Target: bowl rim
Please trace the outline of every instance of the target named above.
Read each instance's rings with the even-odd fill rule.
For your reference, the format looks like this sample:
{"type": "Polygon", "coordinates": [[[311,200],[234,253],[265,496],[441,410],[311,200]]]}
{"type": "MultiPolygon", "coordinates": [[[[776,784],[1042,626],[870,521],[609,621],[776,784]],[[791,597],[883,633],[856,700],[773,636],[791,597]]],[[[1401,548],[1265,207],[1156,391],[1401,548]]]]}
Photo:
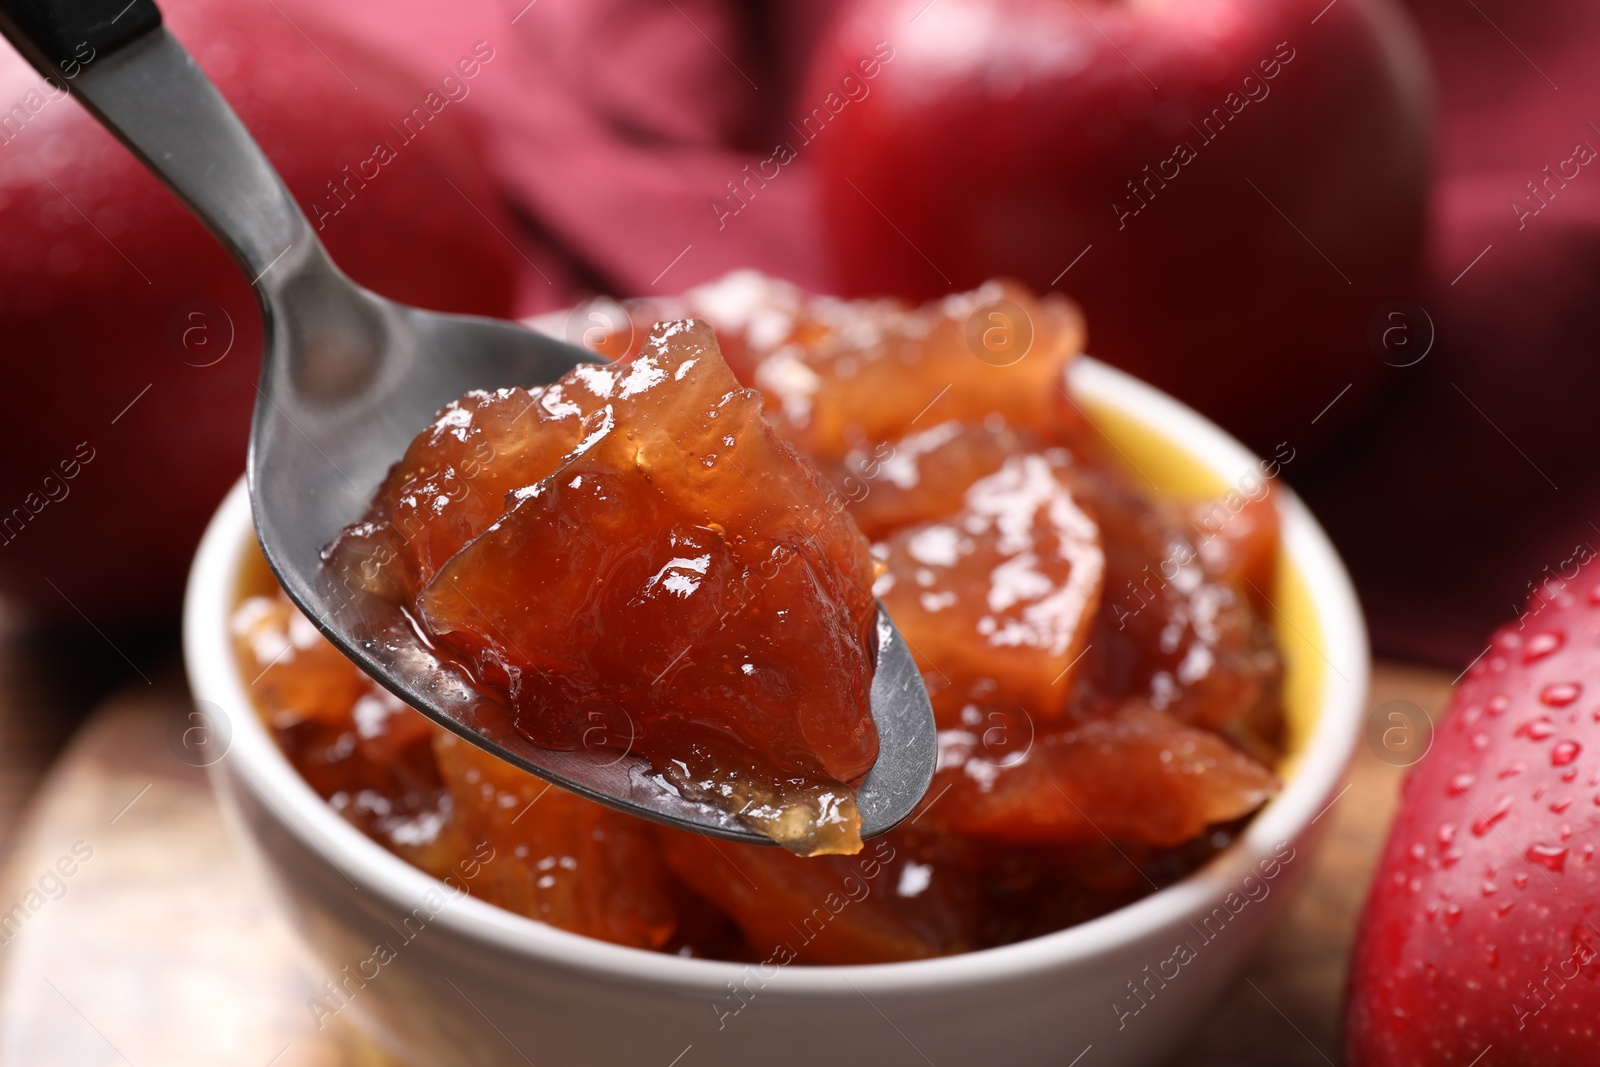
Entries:
{"type": "MultiPolygon", "coordinates": [[[[1172,885],[1090,921],[1016,943],[927,960],[875,964],[783,966],[785,995],[796,997],[945,990],[991,981],[1011,981],[1049,970],[1092,964],[1197,916],[1208,914],[1260,862],[1285,843],[1297,842],[1343,793],[1333,794],[1345,774],[1361,730],[1369,673],[1369,654],[1363,617],[1350,578],[1325,533],[1296,493],[1278,485],[1282,545],[1300,572],[1322,630],[1319,653],[1326,662],[1316,722],[1282,791],[1249,823],[1237,841],[1207,864],[1172,885]]],[[[401,909],[414,908],[430,891],[450,896],[432,922],[472,941],[614,982],[722,994],[730,982],[765,964],[687,958],[614,944],[556,928],[455,891],[379,844],[334,812],[289,763],[254,711],[242,674],[237,668],[228,629],[240,567],[254,528],[243,478],[229,492],[206,529],[189,576],[183,612],[184,659],[193,696],[223,708],[232,730],[229,750],[210,770],[242,780],[286,827],[352,882],[401,909]]],[[[1126,373],[1084,355],[1068,366],[1068,380],[1079,397],[1151,427],[1226,481],[1236,479],[1260,462],[1249,450],[1196,411],[1126,373]]]]}

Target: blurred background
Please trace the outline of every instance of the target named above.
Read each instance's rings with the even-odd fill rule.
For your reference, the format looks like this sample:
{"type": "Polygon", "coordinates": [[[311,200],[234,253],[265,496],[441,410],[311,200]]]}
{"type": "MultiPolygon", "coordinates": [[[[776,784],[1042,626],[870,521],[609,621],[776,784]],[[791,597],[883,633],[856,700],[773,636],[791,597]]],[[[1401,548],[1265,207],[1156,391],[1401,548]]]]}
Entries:
{"type": "MultiPolygon", "coordinates": [[[[752,266],[821,292],[926,299],[1002,274],[1079,300],[1089,317],[1089,351],[1175,393],[1282,466],[1344,553],[1364,599],[1376,653],[1404,676],[1449,679],[1480,654],[1495,623],[1538,613],[1546,583],[1570,575],[1600,547],[1600,471],[1581,444],[1597,396],[1600,254],[1599,6],[1573,0],[775,0],[350,0],[168,0],[167,23],[241,114],[348,274],[383,294],[428,307],[509,317],[562,309],[585,295],[671,293],[752,266]]],[[[250,288],[197,223],[79,106],[4,47],[0,52],[0,664],[0,855],[12,842],[19,811],[76,725],[113,690],[174,684],[181,584],[202,526],[242,468],[261,334],[250,288]]]]}

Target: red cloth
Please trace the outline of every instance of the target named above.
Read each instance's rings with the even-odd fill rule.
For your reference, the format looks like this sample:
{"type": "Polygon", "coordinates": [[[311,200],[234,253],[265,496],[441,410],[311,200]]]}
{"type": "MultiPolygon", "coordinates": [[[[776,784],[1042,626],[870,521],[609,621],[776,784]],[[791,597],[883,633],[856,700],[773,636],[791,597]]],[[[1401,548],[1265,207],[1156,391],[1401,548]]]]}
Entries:
{"type": "MultiPolygon", "coordinates": [[[[1307,490],[1307,498],[1330,530],[1356,576],[1379,651],[1461,667],[1481,651],[1493,626],[1517,614],[1543,583],[1600,550],[1600,468],[1590,434],[1600,407],[1600,156],[1585,165],[1569,160],[1600,151],[1600,64],[1600,6],[1589,0],[1413,0],[1410,6],[1427,39],[1439,86],[1440,150],[1426,292],[1417,297],[1438,330],[1434,348],[1418,366],[1392,371],[1398,391],[1389,406],[1360,428],[1360,440],[1307,490]]],[[[1536,598],[1524,622],[1531,631],[1538,624],[1536,598]]]]}
{"type": "Polygon", "coordinates": [[[753,266],[813,288],[827,288],[817,230],[810,224],[812,187],[804,159],[784,168],[736,217],[720,219],[711,206],[746,167],[770,156],[787,120],[788,97],[808,41],[831,4],[711,0],[420,0],[405,4],[356,3],[329,8],[317,0],[296,0],[290,8],[311,10],[400,55],[421,79],[436,80],[479,39],[496,49],[496,59],[475,82],[469,108],[490,127],[491,162],[534,235],[568,254],[569,270],[532,278],[524,310],[529,313],[566,305],[578,289],[625,295],[677,291],[738,267],[753,266]]]}

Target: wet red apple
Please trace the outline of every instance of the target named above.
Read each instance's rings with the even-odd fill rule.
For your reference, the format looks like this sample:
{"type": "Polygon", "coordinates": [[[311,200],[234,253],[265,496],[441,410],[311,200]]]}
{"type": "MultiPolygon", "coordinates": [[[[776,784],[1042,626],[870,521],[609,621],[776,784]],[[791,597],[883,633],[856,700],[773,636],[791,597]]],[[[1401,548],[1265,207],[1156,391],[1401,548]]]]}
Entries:
{"type": "MultiPolygon", "coordinates": [[[[48,86],[8,48],[0,49],[0,108],[5,108],[0,165],[0,361],[7,400],[0,433],[0,592],[43,615],[77,619],[80,612],[102,627],[171,614],[203,523],[242,467],[261,344],[260,320],[248,282],[198,222],[66,93],[48,86]]],[[[396,299],[442,309],[500,315],[510,312],[517,254],[493,228],[509,230],[476,154],[470,93],[474,78],[494,76],[492,46],[465,49],[448,85],[407,77],[384,59],[298,13],[293,25],[272,4],[206,2],[165,5],[168,24],[231,103],[317,225],[335,260],[358,281],[396,299]]]]}
{"type": "Polygon", "coordinates": [[[1383,304],[1413,296],[1431,153],[1429,84],[1414,30],[1389,0],[880,0],[847,2],[819,47],[795,116],[795,148],[818,164],[826,235],[845,291],[929,297],[1000,274],[1071,294],[1088,313],[1089,351],[1173,392],[1263,449],[1286,437],[1307,442],[1356,412],[1384,369],[1366,341],[1368,322],[1383,304]]]}

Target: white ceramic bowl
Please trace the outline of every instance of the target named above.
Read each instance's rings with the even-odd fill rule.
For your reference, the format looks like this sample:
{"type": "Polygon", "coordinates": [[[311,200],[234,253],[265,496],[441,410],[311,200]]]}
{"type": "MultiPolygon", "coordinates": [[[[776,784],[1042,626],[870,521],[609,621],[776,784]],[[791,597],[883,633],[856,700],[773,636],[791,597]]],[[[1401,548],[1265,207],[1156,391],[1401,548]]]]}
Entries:
{"type": "MultiPolygon", "coordinates": [[[[796,1067],[911,1064],[1065,1067],[1093,1046],[1085,1066],[1152,1063],[1171,1053],[1225,988],[1309,861],[1318,816],[1335,798],[1361,728],[1369,662],[1362,620],[1347,574],[1319,526],[1293,494],[1280,490],[1284,552],[1279,593],[1295,740],[1284,767],[1285,787],[1229,849],[1187,879],[1096,920],[1025,942],[944,959],[871,966],[778,968],[679,958],[611,945],[555,929],[456,892],[380,847],[334,813],[300,778],[258,720],[231,648],[227,623],[253,536],[243,483],[224,501],[203,540],[187,587],[184,648],[193,694],[224,709],[232,727],[231,749],[213,768],[215,783],[246,844],[257,854],[328,987],[319,1012],[348,1012],[385,1046],[412,1064],[537,1064],[541,1067],[796,1067]]],[[[1131,462],[1160,484],[1211,492],[1248,481],[1260,462],[1217,427],[1169,397],[1103,364],[1081,358],[1069,372],[1076,396],[1131,462]]]]}

